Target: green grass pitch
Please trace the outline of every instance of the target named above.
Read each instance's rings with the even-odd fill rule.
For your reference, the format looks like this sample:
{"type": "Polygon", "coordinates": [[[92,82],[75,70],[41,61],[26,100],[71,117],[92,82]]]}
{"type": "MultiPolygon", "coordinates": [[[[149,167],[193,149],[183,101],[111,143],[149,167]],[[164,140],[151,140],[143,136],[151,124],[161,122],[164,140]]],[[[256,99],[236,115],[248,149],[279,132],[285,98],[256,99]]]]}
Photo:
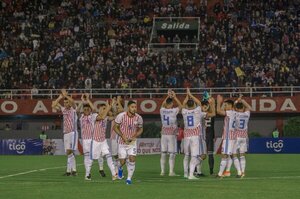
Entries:
{"type": "MultiPolygon", "coordinates": [[[[183,178],[183,165],[182,163],[183,155],[178,155],[176,159],[176,173],[182,175],[178,177],[160,176],[160,155],[137,156],[137,160],[136,169],[132,185],[126,185],[124,179],[112,183],[107,166],[105,169],[107,176],[106,178],[101,178],[98,172],[98,166],[95,160],[92,171],[92,181],[84,181],[84,169],[82,156],[77,156],[78,172],[80,173],[75,177],[66,177],[62,175],[65,171],[66,156],[0,156],[0,199],[33,199],[37,198],[46,199],[65,198],[76,199],[97,198],[144,199],[154,199],[158,198],[165,199],[169,198],[176,199],[190,199],[194,198],[221,199],[229,198],[240,199],[248,198],[285,199],[300,199],[300,155],[276,155],[247,155],[247,161],[246,176],[243,180],[232,177],[221,179],[217,179],[211,176],[207,176],[195,181],[190,181],[183,178]]],[[[215,156],[215,173],[219,168],[220,156],[215,156]]],[[[208,174],[208,164],[206,159],[203,169],[204,173],[208,174]]],[[[231,173],[235,173],[233,168],[231,173]]]]}

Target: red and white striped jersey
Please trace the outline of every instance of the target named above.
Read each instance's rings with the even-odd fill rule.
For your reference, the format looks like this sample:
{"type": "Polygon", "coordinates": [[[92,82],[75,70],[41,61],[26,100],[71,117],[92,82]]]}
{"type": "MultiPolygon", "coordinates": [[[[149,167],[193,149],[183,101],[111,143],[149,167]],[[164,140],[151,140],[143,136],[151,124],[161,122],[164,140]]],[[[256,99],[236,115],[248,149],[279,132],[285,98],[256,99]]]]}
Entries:
{"type": "Polygon", "coordinates": [[[236,112],[235,130],[236,137],[239,138],[248,138],[248,124],[250,116],[250,111],[245,111],[247,112],[236,112]]]}
{"type": "Polygon", "coordinates": [[[92,133],[93,135],[95,121],[98,114],[96,113],[92,113],[94,114],[87,115],[81,114],[80,120],[81,130],[81,138],[84,139],[92,139],[92,133]]]}
{"type": "Polygon", "coordinates": [[[184,122],[184,137],[199,136],[203,134],[202,130],[202,120],[206,117],[207,113],[201,111],[201,106],[200,108],[199,106],[194,109],[191,110],[183,108],[182,111],[183,118],[184,122]]]}
{"type": "Polygon", "coordinates": [[[235,128],[236,111],[230,110],[228,111],[226,111],[226,115],[224,119],[224,123],[222,139],[224,140],[225,139],[234,140],[236,139],[235,128]]]}
{"type": "Polygon", "coordinates": [[[164,135],[176,135],[177,133],[178,127],[177,126],[173,126],[169,127],[162,126],[161,134],[164,135]]]}
{"type": "Polygon", "coordinates": [[[77,132],[77,115],[76,111],[72,106],[70,109],[64,108],[66,107],[61,107],[61,109],[63,116],[63,133],[66,134],[72,132],[77,132]]]}
{"type": "MultiPolygon", "coordinates": [[[[124,137],[128,139],[133,137],[135,134],[138,128],[142,128],[143,124],[143,120],[141,116],[140,115],[136,113],[133,117],[129,117],[127,112],[123,112],[119,114],[118,114],[116,118],[115,119],[115,123],[120,125],[120,130],[124,137]]],[[[118,140],[119,145],[120,144],[125,144],[123,140],[120,137],[118,140]]]]}
{"type": "Polygon", "coordinates": [[[106,133],[108,117],[104,118],[106,119],[100,120],[96,120],[95,125],[93,136],[93,140],[98,141],[96,142],[101,142],[105,141],[106,137],[106,133]]]}
{"type": "Polygon", "coordinates": [[[177,131],[177,115],[179,112],[179,107],[173,108],[168,109],[163,107],[160,109],[160,114],[161,118],[162,126],[161,134],[164,135],[175,135],[177,131]]]}
{"type": "Polygon", "coordinates": [[[110,138],[112,140],[113,140],[117,139],[117,135],[118,136],[116,132],[114,130],[115,121],[113,120],[111,123],[110,138]]]}

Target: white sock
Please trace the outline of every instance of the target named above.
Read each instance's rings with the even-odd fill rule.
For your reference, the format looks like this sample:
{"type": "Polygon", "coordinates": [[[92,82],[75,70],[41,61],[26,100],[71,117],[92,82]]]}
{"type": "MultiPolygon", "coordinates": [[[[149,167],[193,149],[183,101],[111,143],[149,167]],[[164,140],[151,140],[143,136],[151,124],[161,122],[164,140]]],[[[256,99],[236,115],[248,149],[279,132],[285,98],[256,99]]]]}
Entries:
{"type": "Polygon", "coordinates": [[[75,156],[76,155],[72,154],[71,161],[71,170],[75,172],[77,171],[76,165],[76,161],[75,156]]]}
{"type": "Polygon", "coordinates": [[[167,154],[163,152],[161,154],[160,164],[161,166],[161,173],[165,173],[165,168],[166,158],[167,154]]]}
{"type": "Polygon", "coordinates": [[[87,177],[90,173],[93,160],[90,159],[90,157],[89,153],[85,153],[84,156],[84,162],[86,173],[86,175],[87,177]]]}
{"type": "Polygon", "coordinates": [[[118,173],[118,169],[120,166],[120,161],[117,159],[113,157],[113,159],[115,167],[116,173],[118,173]]]}
{"type": "Polygon", "coordinates": [[[183,164],[184,168],[184,175],[187,176],[188,176],[189,162],[189,155],[185,155],[184,158],[183,164]]]}
{"type": "Polygon", "coordinates": [[[115,176],[116,174],[115,166],[113,162],[112,156],[109,154],[107,155],[106,156],[107,164],[111,172],[112,176],[115,176]]]}
{"type": "Polygon", "coordinates": [[[127,180],[131,180],[132,177],[135,170],[135,162],[130,162],[130,160],[127,164],[127,169],[128,175],[127,180]]]}
{"type": "Polygon", "coordinates": [[[226,158],[222,158],[221,160],[220,167],[218,175],[221,176],[222,176],[224,171],[227,164],[227,160],[229,159],[226,158]]]}
{"type": "Polygon", "coordinates": [[[199,159],[196,157],[191,157],[190,163],[189,166],[190,167],[189,176],[193,176],[194,172],[194,171],[196,167],[199,163],[199,159]]]}
{"type": "Polygon", "coordinates": [[[100,156],[99,160],[98,158],[99,170],[103,170],[103,168],[104,160],[102,156],[100,156]]]}
{"type": "Polygon", "coordinates": [[[169,159],[169,173],[174,173],[175,159],[176,156],[175,153],[171,153],[169,159]]]}
{"type": "Polygon", "coordinates": [[[72,161],[71,156],[72,158],[73,154],[71,154],[67,156],[67,172],[70,173],[72,168],[72,161]]]}
{"type": "Polygon", "coordinates": [[[246,161],[245,156],[240,156],[240,160],[241,170],[242,173],[245,173],[246,161]]]}
{"type": "Polygon", "coordinates": [[[233,162],[231,157],[229,156],[227,159],[226,171],[229,172],[230,172],[232,164],[232,162],[233,162]]]}
{"type": "Polygon", "coordinates": [[[241,175],[241,168],[239,160],[237,157],[234,157],[233,162],[234,160],[234,165],[237,171],[237,174],[240,175],[241,175]]]}
{"type": "Polygon", "coordinates": [[[200,161],[198,165],[197,166],[197,173],[200,174],[202,173],[202,163],[203,161],[200,157],[199,160],[200,161]]]}

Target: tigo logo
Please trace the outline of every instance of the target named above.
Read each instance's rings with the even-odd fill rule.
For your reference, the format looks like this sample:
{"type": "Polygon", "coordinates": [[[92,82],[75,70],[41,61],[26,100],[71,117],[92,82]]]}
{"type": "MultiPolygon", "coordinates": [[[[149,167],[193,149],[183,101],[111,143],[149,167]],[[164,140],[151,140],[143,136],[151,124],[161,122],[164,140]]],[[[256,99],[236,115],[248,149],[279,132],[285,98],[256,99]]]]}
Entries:
{"type": "Polygon", "coordinates": [[[275,152],[281,152],[283,147],[284,147],[284,145],[283,140],[278,140],[277,142],[267,141],[266,143],[266,147],[269,148],[273,149],[275,152]]]}
{"type": "Polygon", "coordinates": [[[9,150],[15,151],[19,154],[25,153],[24,152],[26,148],[26,146],[25,142],[19,142],[21,143],[12,142],[14,143],[10,143],[9,146],[9,150]]]}

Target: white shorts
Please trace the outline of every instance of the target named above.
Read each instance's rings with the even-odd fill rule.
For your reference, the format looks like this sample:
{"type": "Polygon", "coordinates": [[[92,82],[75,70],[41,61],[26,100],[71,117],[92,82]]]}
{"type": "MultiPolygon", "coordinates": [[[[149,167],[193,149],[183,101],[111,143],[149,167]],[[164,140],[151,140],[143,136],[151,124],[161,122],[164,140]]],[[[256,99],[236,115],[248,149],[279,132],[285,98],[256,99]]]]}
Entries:
{"type": "Polygon", "coordinates": [[[136,156],[137,152],[137,144],[135,140],[132,144],[127,145],[119,144],[118,147],[118,153],[119,159],[125,159],[129,156],[136,156]]]}
{"type": "Polygon", "coordinates": [[[118,146],[117,139],[111,139],[111,152],[112,156],[114,156],[118,155],[118,146]]]}
{"type": "Polygon", "coordinates": [[[234,147],[236,140],[234,140],[224,139],[222,142],[222,152],[221,152],[222,154],[231,155],[233,154],[234,147]]]}
{"type": "Polygon", "coordinates": [[[73,150],[73,151],[77,150],[78,144],[78,133],[76,132],[72,132],[64,134],[64,145],[65,151],[69,150],[73,150]]]}
{"type": "Polygon", "coordinates": [[[105,140],[102,142],[98,142],[93,140],[91,144],[91,159],[98,159],[103,156],[110,154],[109,149],[109,147],[106,140],[105,140]]]}
{"type": "Polygon", "coordinates": [[[246,138],[237,138],[236,143],[235,141],[233,153],[235,154],[242,153],[246,153],[248,148],[248,139],[246,138]]]}
{"type": "Polygon", "coordinates": [[[198,157],[199,155],[199,136],[190,136],[192,137],[188,137],[184,138],[184,151],[185,155],[191,155],[193,157],[198,157]]]}
{"type": "Polygon", "coordinates": [[[199,154],[202,155],[206,155],[207,153],[207,149],[205,137],[200,136],[199,141],[199,154]]]}
{"type": "Polygon", "coordinates": [[[174,135],[162,135],[161,138],[161,152],[176,153],[177,149],[177,143],[176,136],[174,135]]]}
{"type": "Polygon", "coordinates": [[[82,139],[82,143],[83,151],[84,154],[89,153],[91,150],[91,145],[92,139],[82,139]]]}

